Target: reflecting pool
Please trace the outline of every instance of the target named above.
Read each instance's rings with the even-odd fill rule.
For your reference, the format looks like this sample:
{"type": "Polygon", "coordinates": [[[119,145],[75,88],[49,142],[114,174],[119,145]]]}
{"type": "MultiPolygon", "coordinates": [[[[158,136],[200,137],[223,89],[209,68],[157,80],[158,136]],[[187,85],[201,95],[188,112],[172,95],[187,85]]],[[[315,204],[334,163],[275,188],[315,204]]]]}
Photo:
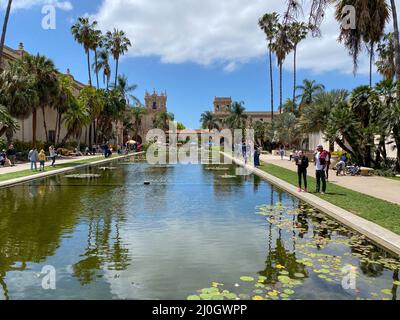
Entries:
{"type": "Polygon", "coordinates": [[[0,191],[0,299],[259,299],[397,299],[400,261],[370,243],[365,239],[255,176],[235,176],[235,166],[180,165],[154,166],[144,163],[116,162],[106,168],[94,167],[76,173],[101,175],[96,179],[75,179],[65,176],[57,176],[0,191]],[[55,272],[55,290],[45,287],[53,267],[55,272]]]}

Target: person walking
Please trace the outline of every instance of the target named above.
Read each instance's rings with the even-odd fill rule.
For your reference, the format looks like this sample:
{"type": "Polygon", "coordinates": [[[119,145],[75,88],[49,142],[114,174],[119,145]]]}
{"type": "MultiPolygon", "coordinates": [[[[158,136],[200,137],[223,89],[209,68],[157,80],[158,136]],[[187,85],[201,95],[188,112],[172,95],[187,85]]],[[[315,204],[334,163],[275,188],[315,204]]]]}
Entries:
{"type": "Polygon", "coordinates": [[[33,171],[37,171],[37,169],[38,153],[36,147],[33,147],[30,151],[28,155],[28,159],[30,162],[31,166],[31,170],[33,171]]]}
{"type": "Polygon", "coordinates": [[[52,161],[51,166],[54,167],[55,167],[55,163],[57,155],[56,151],[53,145],[49,147],[49,152],[50,158],[52,161]]]}
{"type": "Polygon", "coordinates": [[[259,146],[257,146],[255,147],[254,158],[254,165],[255,167],[259,167],[260,165],[260,157],[261,151],[259,146]]]}
{"type": "Polygon", "coordinates": [[[302,152],[304,151],[298,151],[298,157],[296,158],[296,162],[297,168],[299,185],[298,192],[308,192],[307,177],[307,169],[309,166],[309,160],[307,156],[302,152]],[[302,179],[304,182],[304,189],[302,189],[302,179]]]}
{"type": "Polygon", "coordinates": [[[45,151],[42,149],[39,154],[38,156],[39,164],[40,164],[39,171],[43,171],[44,173],[45,168],[46,156],[45,151]]]}
{"type": "Polygon", "coordinates": [[[321,182],[322,184],[322,190],[321,194],[325,194],[327,186],[326,181],[326,168],[327,162],[326,164],[327,153],[324,149],[322,145],[317,146],[317,152],[315,153],[315,157],[316,179],[317,180],[316,187],[316,193],[320,193],[321,189],[321,182]]]}
{"type": "Polygon", "coordinates": [[[281,159],[282,160],[283,160],[285,153],[285,149],[283,145],[281,145],[279,152],[281,159]]]}
{"type": "Polygon", "coordinates": [[[7,153],[7,158],[10,160],[12,168],[13,166],[14,168],[16,161],[16,151],[13,145],[14,144],[11,144],[8,149],[6,155],[7,153]]]}
{"type": "Polygon", "coordinates": [[[329,179],[329,173],[331,162],[331,153],[328,151],[326,151],[326,181],[330,180],[329,179]]]}

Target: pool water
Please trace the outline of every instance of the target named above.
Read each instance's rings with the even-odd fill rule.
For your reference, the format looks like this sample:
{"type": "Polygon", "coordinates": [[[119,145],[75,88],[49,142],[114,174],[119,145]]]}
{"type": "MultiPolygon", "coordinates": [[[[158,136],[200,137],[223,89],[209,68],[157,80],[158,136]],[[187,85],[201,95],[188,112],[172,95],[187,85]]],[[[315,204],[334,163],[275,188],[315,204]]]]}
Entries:
{"type": "Polygon", "coordinates": [[[400,261],[339,224],[255,176],[235,176],[235,166],[227,166],[185,165],[152,166],[146,163],[116,162],[105,168],[94,167],[76,172],[82,174],[100,174],[98,179],[73,179],[66,176],[58,176],[3,190],[0,194],[0,299],[253,299],[257,300],[300,299],[398,299],[400,261]],[[54,271],[55,289],[41,285],[47,281],[49,267],[54,271]]]}

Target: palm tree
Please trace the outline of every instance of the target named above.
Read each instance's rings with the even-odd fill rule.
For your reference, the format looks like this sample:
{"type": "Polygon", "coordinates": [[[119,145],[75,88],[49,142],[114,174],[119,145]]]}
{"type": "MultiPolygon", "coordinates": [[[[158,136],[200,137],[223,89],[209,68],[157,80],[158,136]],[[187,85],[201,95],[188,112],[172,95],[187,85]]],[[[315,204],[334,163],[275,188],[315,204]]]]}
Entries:
{"type": "Polygon", "coordinates": [[[38,98],[37,105],[32,104],[32,142],[34,146],[36,143],[37,119],[37,109],[41,107],[43,118],[43,124],[46,140],[48,143],[48,135],[45,109],[52,105],[57,93],[58,86],[57,81],[57,71],[52,60],[38,54],[34,57],[25,53],[20,62],[26,73],[31,74],[34,80],[34,89],[36,92],[38,98]]]}
{"type": "Polygon", "coordinates": [[[248,117],[245,113],[245,111],[244,102],[233,102],[230,109],[229,114],[229,115],[226,120],[226,122],[231,129],[245,129],[246,124],[248,119],[248,117]]]}
{"type": "Polygon", "coordinates": [[[383,38],[377,47],[378,56],[378,60],[376,62],[377,69],[379,73],[383,76],[385,80],[393,80],[396,73],[395,52],[394,33],[387,33],[383,38]]]}
{"type": "MultiPolygon", "coordinates": [[[[104,108],[105,104],[105,100],[103,92],[93,87],[89,86],[82,89],[78,97],[79,103],[84,105],[84,107],[88,110],[91,120],[96,119],[100,115],[104,108]]],[[[96,140],[96,135],[94,135],[92,140],[92,132],[93,124],[91,123],[89,127],[89,145],[92,146],[92,142],[96,140]]]]}
{"type": "Polygon", "coordinates": [[[160,130],[167,131],[169,128],[169,122],[174,120],[174,115],[171,113],[165,111],[161,111],[163,112],[158,113],[155,118],[153,123],[155,128],[162,129],[160,130]]]}
{"type": "Polygon", "coordinates": [[[140,127],[141,129],[143,117],[147,114],[147,109],[140,107],[135,107],[131,109],[130,112],[134,121],[134,127],[133,125],[134,130],[135,140],[138,141],[138,138],[140,127]]]}
{"type": "Polygon", "coordinates": [[[294,76],[293,97],[293,103],[296,103],[296,91],[297,83],[296,85],[297,65],[297,48],[299,43],[306,38],[309,30],[308,26],[305,23],[301,22],[293,22],[289,27],[289,37],[293,47],[294,59],[294,76]]]}
{"type": "Polygon", "coordinates": [[[109,54],[107,50],[103,50],[98,53],[98,59],[97,64],[93,64],[93,69],[94,67],[97,73],[99,73],[102,69],[103,71],[103,84],[107,85],[106,86],[107,91],[108,89],[111,76],[111,68],[109,62],[109,54]]]}
{"type": "Polygon", "coordinates": [[[99,74],[98,55],[98,49],[103,47],[104,43],[104,38],[102,34],[101,30],[98,30],[94,29],[93,28],[91,38],[92,36],[91,50],[95,51],[94,52],[95,60],[93,68],[95,72],[96,76],[96,86],[98,90],[99,88],[99,74]]]}
{"type": "MultiPolygon", "coordinates": [[[[395,57],[395,61],[396,77],[399,82],[400,80],[400,39],[398,22],[396,4],[395,0],[390,0],[393,24],[394,33],[393,31],[394,37],[395,57]]],[[[397,93],[399,97],[400,95],[400,87],[399,87],[397,93]]]]}
{"type": "Polygon", "coordinates": [[[283,80],[283,64],[288,54],[292,49],[292,45],[289,38],[288,27],[278,23],[278,28],[276,36],[275,41],[272,45],[272,48],[276,55],[278,63],[279,68],[280,82],[280,113],[282,113],[283,103],[283,86],[282,82],[283,80]]]}
{"type": "Polygon", "coordinates": [[[5,106],[1,105],[0,106],[0,137],[9,130],[13,131],[14,132],[19,129],[18,123],[10,114],[8,110],[5,106]]]}
{"type": "Polygon", "coordinates": [[[117,79],[117,84],[115,87],[113,84],[112,88],[117,90],[120,91],[126,100],[128,105],[130,104],[130,97],[137,105],[141,105],[141,103],[137,97],[130,93],[136,90],[138,86],[136,85],[129,85],[128,80],[128,78],[124,75],[119,75],[117,79]]]}
{"type": "Polygon", "coordinates": [[[300,106],[300,111],[305,105],[309,105],[313,103],[315,94],[319,93],[325,90],[325,86],[323,84],[319,84],[314,80],[303,79],[303,85],[297,86],[296,90],[301,90],[302,93],[296,97],[301,99],[300,106]]]}
{"type": "Polygon", "coordinates": [[[2,65],[2,59],[5,42],[6,35],[9,18],[11,10],[12,2],[12,0],[8,0],[8,3],[5,15],[2,32],[0,43],[0,69],[2,65]]]}
{"type": "Polygon", "coordinates": [[[89,80],[89,84],[91,87],[92,83],[90,64],[90,50],[94,47],[93,42],[93,32],[97,25],[97,21],[90,23],[89,18],[79,17],[77,22],[71,27],[71,31],[74,38],[79,44],[83,45],[85,52],[87,56],[87,63],[89,80]]]}
{"type": "Polygon", "coordinates": [[[210,111],[207,111],[201,114],[201,119],[200,119],[202,126],[202,128],[206,129],[206,128],[210,131],[214,129],[219,129],[220,127],[218,118],[216,117],[214,113],[210,111]]]}
{"type": "Polygon", "coordinates": [[[275,12],[269,14],[265,14],[259,21],[259,25],[263,32],[265,33],[268,44],[269,56],[269,69],[270,83],[271,105],[271,118],[273,123],[274,117],[274,97],[273,76],[272,57],[273,41],[277,32],[277,28],[279,21],[279,15],[275,12]]]}
{"type": "MultiPolygon", "coordinates": [[[[299,123],[301,131],[305,133],[321,133],[325,134],[331,112],[333,108],[337,105],[341,103],[346,103],[348,98],[349,94],[346,90],[333,90],[329,92],[322,91],[316,94],[313,99],[313,103],[305,106],[302,111],[299,123]]],[[[334,151],[334,142],[332,139],[330,142],[330,151],[334,151]]]]}
{"type": "Polygon", "coordinates": [[[71,105],[71,104],[75,103],[75,98],[73,94],[73,80],[71,76],[67,75],[59,75],[58,80],[58,94],[54,102],[57,113],[56,118],[56,129],[55,127],[56,135],[56,139],[55,144],[59,143],[61,129],[62,121],[62,117],[65,112],[67,112],[71,105]]]}
{"type": "Polygon", "coordinates": [[[119,60],[121,56],[125,54],[128,50],[128,48],[132,45],[130,41],[126,36],[125,32],[121,30],[116,29],[115,28],[113,32],[107,32],[106,37],[107,41],[106,42],[106,48],[111,51],[112,54],[116,63],[115,80],[114,86],[116,87],[117,86],[118,76],[119,60]]]}
{"type": "Polygon", "coordinates": [[[80,140],[82,133],[83,128],[91,123],[91,119],[90,112],[87,107],[84,101],[80,100],[76,101],[76,103],[72,104],[68,111],[64,115],[63,120],[66,125],[67,133],[62,142],[63,145],[71,136],[77,139],[78,143],[78,151],[80,148],[80,140]]]}
{"type": "Polygon", "coordinates": [[[390,9],[386,1],[387,0],[377,0],[373,1],[365,0],[339,0],[336,6],[336,19],[341,22],[343,19],[343,10],[346,5],[354,5],[357,14],[356,25],[356,29],[341,28],[339,39],[346,47],[353,58],[354,72],[356,72],[358,64],[358,57],[361,51],[361,44],[366,43],[370,57],[370,87],[372,87],[372,70],[375,47],[375,44],[379,42],[383,36],[387,22],[389,21],[390,9]]]}

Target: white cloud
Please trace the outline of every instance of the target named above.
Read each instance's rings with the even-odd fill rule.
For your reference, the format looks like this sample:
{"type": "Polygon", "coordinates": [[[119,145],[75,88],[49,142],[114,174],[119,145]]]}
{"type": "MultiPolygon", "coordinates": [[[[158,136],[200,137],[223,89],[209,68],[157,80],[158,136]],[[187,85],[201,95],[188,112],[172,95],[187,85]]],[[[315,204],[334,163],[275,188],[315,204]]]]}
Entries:
{"type": "MultiPolygon", "coordinates": [[[[73,5],[70,1],[50,0],[14,0],[12,5],[12,9],[14,10],[25,9],[29,9],[35,6],[40,5],[46,5],[48,4],[53,5],[57,8],[64,11],[70,11],[73,9],[73,5]]],[[[2,9],[6,8],[8,1],[6,0],[0,0],[0,8],[2,9]]]]}
{"type": "MultiPolygon", "coordinates": [[[[266,54],[266,45],[263,34],[259,29],[257,23],[259,17],[266,12],[276,11],[282,13],[285,7],[284,1],[276,1],[254,0],[250,1],[236,0],[168,0],[103,0],[102,4],[93,17],[98,20],[101,27],[105,29],[111,29],[115,27],[125,30],[133,43],[129,56],[157,56],[165,63],[177,63],[192,62],[203,65],[222,64],[225,71],[230,72],[236,70],[239,65],[261,57],[266,54]]],[[[300,69],[306,69],[318,73],[328,71],[336,71],[346,73],[352,73],[352,60],[343,46],[337,42],[339,27],[333,16],[333,10],[330,9],[322,26],[323,36],[319,38],[309,38],[300,45],[298,53],[298,65],[300,69]]],[[[364,74],[368,69],[367,59],[361,58],[359,72],[364,74]]],[[[292,59],[289,55],[285,68],[292,68],[292,59]]]]}

